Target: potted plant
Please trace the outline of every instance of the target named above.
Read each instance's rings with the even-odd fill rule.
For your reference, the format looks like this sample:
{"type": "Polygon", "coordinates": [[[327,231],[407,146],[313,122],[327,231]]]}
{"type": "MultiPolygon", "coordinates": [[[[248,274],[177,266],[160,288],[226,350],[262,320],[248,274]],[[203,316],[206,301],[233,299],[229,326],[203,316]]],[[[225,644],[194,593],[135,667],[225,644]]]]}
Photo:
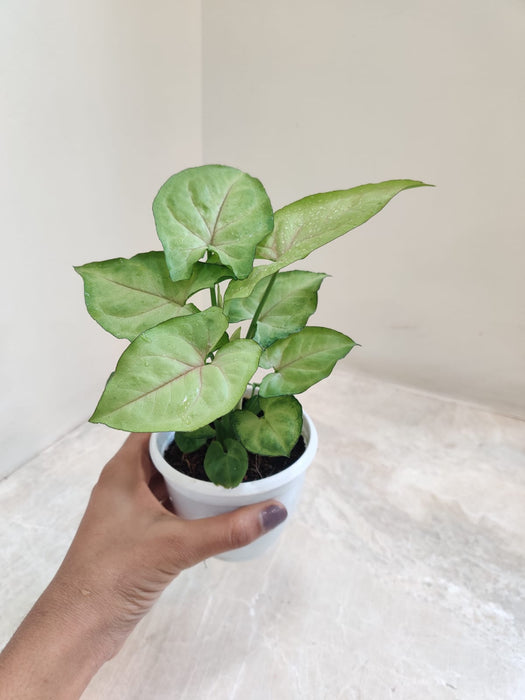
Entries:
{"type": "MultiPolygon", "coordinates": [[[[221,165],[208,165],[184,170],[170,177],[155,197],[152,210],[163,251],[140,253],[129,259],[122,258],[90,263],[74,268],[83,278],[87,311],[107,332],[130,341],[109,379],[90,421],[126,431],[153,432],[150,449],[153,461],[164,477],[176,511],[183,517],[204,517],[268,498],[277,498],[293,511],[304,473],[318,445],[315,429],[295,396],[329,375],[335,364],[355,346],[354,340],[335,330],[306,325],[317,304],[317,294],[326,274],[285,268],[373,217],[400,191],[424,185],[420,181],[396,180],[308,196],[274,212],[262,182],[234,168],[221,165]],[[209,303],[196,305],[194,295],[208,289],[209,303]],[[265,262],[254,266],[255,258],[265,262]]],[[[246,558],[267,547],[277,536],[279,528],[245,549],[227,554],[225,558],[246,558]]]]}

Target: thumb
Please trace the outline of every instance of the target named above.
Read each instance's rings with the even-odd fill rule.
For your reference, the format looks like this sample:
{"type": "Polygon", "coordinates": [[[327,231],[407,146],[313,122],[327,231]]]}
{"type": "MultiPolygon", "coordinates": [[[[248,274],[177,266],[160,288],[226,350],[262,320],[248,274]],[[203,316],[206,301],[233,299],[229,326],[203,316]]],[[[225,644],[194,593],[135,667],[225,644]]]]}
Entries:
{"type": "Polygon", "coordinates": [[[185,520],[179,521],[180,525],[185,524],[181,539],[184,543],[184,568],[188,568],[208,558],[230,550],[239,548],[247,545],[265,533],[273,529],[283,522],[287,516],[287,511],[284,505],[277,501],[268,501],[243,507],[234,511],[213,517],[195,520],[185,520]]]}

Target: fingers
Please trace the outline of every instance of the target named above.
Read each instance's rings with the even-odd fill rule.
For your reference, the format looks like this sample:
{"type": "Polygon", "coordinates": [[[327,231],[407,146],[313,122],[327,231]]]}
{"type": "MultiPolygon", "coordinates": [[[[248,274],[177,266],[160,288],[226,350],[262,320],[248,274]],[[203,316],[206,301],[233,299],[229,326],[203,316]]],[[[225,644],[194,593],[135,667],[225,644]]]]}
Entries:
{"type": "Polygon", "coordinates": [[[179,537],[184,546],[183,559],[183,568],[188,568],[205,559],[227,551],[248,545],[263,534],[276,527],[286,519],[287,515],[286,507],[277,501],[267,501],[262,503],[244,507],[232,512],[210,518],[179,521],[179,537]]]}
{"type": "Polygon", "coordinates": [[[157,472],[151,478],[148,485],[149,489],[157,501],[162,505],[172,511],[171,503],[169,497],[168,491],[163,476],[157,472]]]}
{"type": "Polygon", "coordinates": [[[101,502],[106,503],[107,499],[121,498],[128,493],[136,507],[142,508],[155,506],[155,519],[163,511],[162,524],[166,544],[172,555],[178,562],[177,569],[187,568],[205,559],[227,551],[245,546],[283,522],[287,516],[286,508],[277,501],[267,501],[249,506],[218,516],[196,520],[184,520],[166,512],[173,509],[167,505],[167,494],[163,480],[157,473],[149,457],[149,433],[133,433],[126,440],[120,449],[103,470],[94,493],[101,502]]]}
{"type": "Polygon", "coordinates": [[[156,472],[155,468],[149,456],[149,445],[150,433],[130,433],[119,452],[123,458],[129,460],[130,467],[134,473],[134,475],[147,483],[156,472]]]}
{"type": "Polygon", "coordinates": [[[156,472],[155,468],[149,456],[149,433],[131,433],[118,451],[105,466],[98,481],[108,484],[112,484],[123,489],[132,489],[143,484],[147,485],[150,480],[156,472]]]}

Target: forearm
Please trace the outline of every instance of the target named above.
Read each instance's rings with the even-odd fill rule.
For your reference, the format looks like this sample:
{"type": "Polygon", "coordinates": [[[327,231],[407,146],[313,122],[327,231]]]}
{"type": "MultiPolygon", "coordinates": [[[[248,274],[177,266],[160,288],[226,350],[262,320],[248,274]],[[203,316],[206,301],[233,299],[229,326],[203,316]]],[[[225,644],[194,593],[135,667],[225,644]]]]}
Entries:
{"type": "Polygon", "coordinates": [[[0,700],[72,700],[79,698],[92,677],[104,663],[115,655],[139,620],[144,616],[167,585],[183,570],[219,553],[245,545],[282,522],[286,516],[286,509],[276,502],[264,502],[210,518],[190,521],[181,519],[164,507],[150,488],[155,478],[154,468],[148,457],[148,435],[132,435],[104,469],[93,491],[85,514],[70,548],[56,576],[32,609],[0,657],[0,700]]]}
{"type": "Polygon", "coordinates": [[[80,696],[92,677],[101,666],[118,651],[119,643],[111,636],[107,610],[86,591],[77,590],[55,578],[34,606],[0,656],[0,700],[71,700],[80,696]]]}

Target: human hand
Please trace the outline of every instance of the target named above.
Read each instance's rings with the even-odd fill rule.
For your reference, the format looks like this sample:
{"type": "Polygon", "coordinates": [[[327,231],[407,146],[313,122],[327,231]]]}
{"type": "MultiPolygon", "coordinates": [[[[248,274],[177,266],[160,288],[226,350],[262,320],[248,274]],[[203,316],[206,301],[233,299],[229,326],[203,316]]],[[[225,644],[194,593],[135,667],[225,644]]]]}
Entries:
{"type": "Polygon", "coordinates": [[[0,698],[77,698],[98,668],[118,651],[133,628],[149,609],[167,585],[183,570],[211,556],[248,544],[286,519],[286,509],[278,502],[270,501],[245,507],[231,513],[199,520],[183,520],[169,510],[166,490],[149,457],[148,434],[132,434],[104,468],[93,490],[85,513],[69,550],[55,577],[17,632],[0,658],[0,698]],[[24,674],[24,667],[31,668],[31,674],[24,674]]]}
{"type": "Polygon", "coordinates": [[[285,507],[275,502],[254,505],[220,516],[198,520],[183,520],[167,509],[168,498],[162,477],[156,471],[149,457],[149,434],[131,434],[122,447],[104,468],[91,496],[86,512],[63,564],[57,575],[77,587],[83,595],[95,596],[103,604],[117,611],[118,622],[126,632],[144,615],[171,580],[183,570],[209,557],[248,544],[286,518],[285,507]]]}

